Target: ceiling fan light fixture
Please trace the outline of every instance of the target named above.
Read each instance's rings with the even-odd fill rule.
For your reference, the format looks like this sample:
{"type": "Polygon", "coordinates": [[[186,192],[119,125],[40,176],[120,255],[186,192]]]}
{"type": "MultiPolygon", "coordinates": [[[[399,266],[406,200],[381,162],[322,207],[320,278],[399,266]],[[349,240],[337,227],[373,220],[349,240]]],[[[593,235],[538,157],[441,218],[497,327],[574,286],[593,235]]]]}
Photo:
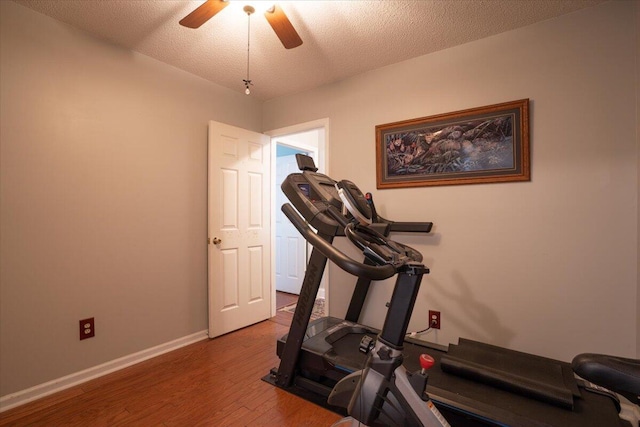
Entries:
{"type": "Polygon", "coordinates": [[[231,9],[251,7],[255,10],[253,11],[261,14],[266,12],[274,7],[274,3],[269,1],[260,1],[238,0],[223,0],[227,3],[231,5],[236,5],[231,9]]]}
{"type": "Polygon", "coordinates": [[[243,3],[246,11],[251,10],[249,14],[257,12],[264,12],[264,16],[286,49],[291,49],[302,45],[302,40],[284,11],[280,5],[271,1],[225,0],[207,0],[179,22],[179,24],[189,28],[197,28],[199,27],[223,9],[233,3],[237,6],[232,8],[239,10],[243,3]]]}
{"type": "Polygon", "coordinates": [[[278,4],[268,0],[262,1],[234,0],[207,0],[180,21],[180,25],[190,28],[198,28],[218,13],[231,4],[235,4],[234,9],[238,9],[242,7],[247,16],[247,77],[243,80],[246,95],[251,94],[250,87],[253,84],[249,76],[250,66],[250,41],[251,15],[257,11],[262,13],[271,27],[286,49],[291,49],[300,46],[303,42],[284,11],[278,4]]]}

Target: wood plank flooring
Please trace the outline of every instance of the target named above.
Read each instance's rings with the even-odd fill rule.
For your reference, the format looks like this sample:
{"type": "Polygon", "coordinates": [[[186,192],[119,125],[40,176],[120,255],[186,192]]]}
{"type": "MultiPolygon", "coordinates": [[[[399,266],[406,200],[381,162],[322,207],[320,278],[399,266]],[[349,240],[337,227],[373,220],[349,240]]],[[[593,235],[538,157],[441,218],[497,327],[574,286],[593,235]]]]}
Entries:
{"type": "MultiPolygon", "coordinates": [[[[0,426],[281,426],[302,427],[329,426],[339,420],[340,416],[279,389],[260,379],[279,363],[275,350],[277,338],[287,332],[292,317],[291,313],[279,312],[274,318],[212,340],[204,340],[22,406],[0,413],[0,426]]],[[[292,302],[282,302],[283,306],[292,302]]]]}

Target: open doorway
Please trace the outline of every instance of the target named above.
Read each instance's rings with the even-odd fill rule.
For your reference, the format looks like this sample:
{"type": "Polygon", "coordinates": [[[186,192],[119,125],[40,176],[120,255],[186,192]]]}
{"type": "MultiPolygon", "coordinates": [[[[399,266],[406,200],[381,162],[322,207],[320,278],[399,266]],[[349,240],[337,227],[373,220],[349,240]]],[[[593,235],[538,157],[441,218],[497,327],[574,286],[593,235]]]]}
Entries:
{"type": "Polygon", "coordinates": [[[308,246],[305,240],[288,219],[284,215],[280,209],[282,204],[289,202],[279,186],[289,174],[299,172],[296,158],[296,154],[303,154],[317,158],[317,147],[303,145],[298,143],[309,137],[315,138],[315,131],[311,131],[302,135],[298,134],[285,138],[277,138],[276,143],[275,187],[273,193],[276,200],[276,208],[272,215],[275,220],[275,250],[274,254],[276,263],[275,274],[275,285],[276,291],[284,292],[290,294],[299,295],[302,286],[308,254],[308,246]]]}
{"type": "MultiPolygon", "coordinates": [[[[320,172],[326,171],[328,120],[325,119],[271,131],[265,133],[271,137],[273,197],[272,208],[272,288],[273,314],[276,309],[276,291],[282,291],[294,295],[299,294],[306,269],[306,265],[310,249],[305,241],[282,213],[281,206],[288,201],[279,187],[286,176],[291,173],[299,172],[295,158],[295,153],[303,153],[312,157],[320,172]]],[[[317,296],[325,301],[328,295],[327,282],[324,278],[317,296]]]]}

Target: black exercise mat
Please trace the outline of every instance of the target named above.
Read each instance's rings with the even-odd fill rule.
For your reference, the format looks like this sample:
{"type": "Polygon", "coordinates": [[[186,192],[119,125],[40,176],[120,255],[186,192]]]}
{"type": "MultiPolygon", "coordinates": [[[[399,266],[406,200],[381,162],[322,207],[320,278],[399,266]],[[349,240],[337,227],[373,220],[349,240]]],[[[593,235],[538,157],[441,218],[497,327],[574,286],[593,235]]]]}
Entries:
{"type": "Polygon", "coordinates": [[[448,353],[441,358],[441,369],[446,372],[539,400],[569,409],[573,409],[574,403],[574,396],[579,397],[580,393],[574,376],[569,365],[558,361],[466,339],[460,339],[458,345],[450,345],[448,353]]]}

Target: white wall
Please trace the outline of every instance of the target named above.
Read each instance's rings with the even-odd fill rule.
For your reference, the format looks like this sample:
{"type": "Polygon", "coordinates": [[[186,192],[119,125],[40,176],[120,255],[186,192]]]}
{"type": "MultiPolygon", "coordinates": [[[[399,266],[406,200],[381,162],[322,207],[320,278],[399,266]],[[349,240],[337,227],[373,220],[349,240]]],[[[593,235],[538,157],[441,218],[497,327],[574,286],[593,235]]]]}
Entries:
{"type": "Polygon", "coordinates": [[[207,329],[206,281],[207,193],[207,122],[211,119],[258,131],[262,122],[259,102],[141,55],[110,45],[12,2],[2,1],[0,5],[0,105],[2,116],[0,135],[0,198],[1,202],[0,281],[0,397],[66,375],[207,329]],[[95,316],[96,338],[78,341],[78,320],[95,316]]]}
{"type": "MultiPolygon", "coordinates": [[[[424,281],[410,328],[421,328],[427,324],[427,309],[441,310],[443,329],[425,338],[445,344],[465,337],[569,361],[576,353],[590,351],[635,356],[638,348],[638,163],[636,99],[636,5],[632,2],[611,2],[545,22],[379,69],[356,77],[307,92],[267,102],[263,109],[263,127],[270,129],[327,116],[331,121],[330,173],[335,179],[350,178],[365,191],[373,191],[381,215],[394,220],[432,220],[436,224],[431,237],[413,236],[402,238],[422,251],[432,272],[424,281]],[[401,189],[375,190],[375,125],[503,102],[530,97],[532,178],[531,182],[401,189]]],[[[333,267],[331,271],[331,314],[344,315],[354,280],[333,267]]],[[[380,326],[391,286],[375,287],[363,322],[380,326]]]]}

